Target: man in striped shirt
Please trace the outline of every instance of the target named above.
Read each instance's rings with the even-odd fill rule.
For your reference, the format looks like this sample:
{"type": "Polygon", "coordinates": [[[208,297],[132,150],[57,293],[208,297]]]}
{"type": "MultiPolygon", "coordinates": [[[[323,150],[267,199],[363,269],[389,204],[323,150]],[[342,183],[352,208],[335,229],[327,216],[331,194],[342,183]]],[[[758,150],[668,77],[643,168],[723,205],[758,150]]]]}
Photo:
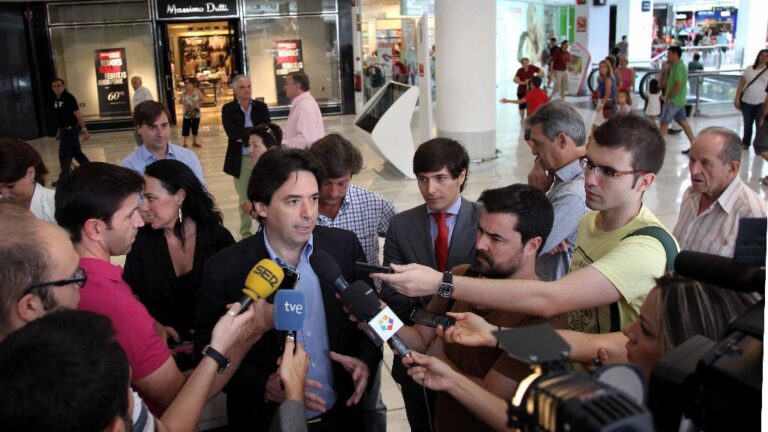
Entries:
{"type": "MultiPolygon", "coordinates": [[[[318,225],[339,228],[351,231],[358,237],[369,264],[380,264],[379,255],[379,238],[386,235],[391,218],[396,214],[394,203],[379,194],[351,184],[351,178],[362,170],[362,156],[359,150],[340,134],[331,133],[313,143],[308,151],[318,159],[324,171],[324,178],[319,186],[318,225]]],[[[370,391],[363,398],[366,422],[366,432],[384,432],[387,426],[386,415],[387,408],[381,396],[381,362],[373,375],[370,391]]]]}
{"type": "Polygon", "coordinates": [[[586,132],[584,121],[575,109],[563,101],[553,101],[542,106],[527,119],[527,125],[531,130],[529,144],[536,159],[533,167],[528,176],[528,184],[546,193],[554,209],[554,225],[542,248],[536,263],[536,273],[543,281],[551,281],[559,279],[567,274],[577,239],[579,221],[587,211],[585,200],[584,173],[579,164],[579,158],[586,154],[586,132]]]}
{"type": "Polygon", "coordinates": [[[722,127],[709,127],[701,131],[691,147],[689,167],[692,183],[683,196],[677,223],[674,229],[674,235],[678,240],[682,250],[690,250],[729,257],[733,256],[740,218],[766,218],[766,202],[743,182],[739,176],[742,149],[740,137],[732,130],[722,127]]]}

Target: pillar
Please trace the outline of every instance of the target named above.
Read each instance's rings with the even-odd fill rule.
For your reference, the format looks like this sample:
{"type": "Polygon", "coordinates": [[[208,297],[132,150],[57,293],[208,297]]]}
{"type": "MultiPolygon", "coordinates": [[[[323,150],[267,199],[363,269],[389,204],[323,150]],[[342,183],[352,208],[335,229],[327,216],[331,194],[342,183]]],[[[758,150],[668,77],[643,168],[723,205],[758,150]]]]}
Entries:
{"type": "Polygon", "coordinates": [[[435,61],[436,97],[437,101],[435,118],[438,136],[455,139],[463,144],[468,152],[471,160],[486,160],[496,157],[496,66],[496,0],[441,0],[435,2],[435,32],[436,46],[435,61]]]}
{"type": "Polygon", "coordinates": [[[626,35],[628,43],[628,58],[630,62],[647,62],[651,56],[652,48],[653,0],[625,0],[617,2],[616,25],[616,43],[620,41],[622,35],[626,35]],[[643,2],[645,4],[647,11],[643,11],[643,2]]]}
{"type": "Polygon", "coordinates": [[[586,4],[580,5],[576,5],[575,9],[576,23],[576,28],[575,37],[573,42],[580,44],[590,52],[592,57],[592,63],[597,63],[611,53],[609,45],[610,41],[609,35],[610,21],[610,6],[607,4],[599,6],[595,6],[593,1],[588,0],[586,4]],[[582,22],[586,18],[586,29],[579,25],[581,18],[582,22]]]}
{"type": "Polygon", "coordinates": [[[735,46],[737,53],[742,49],[744,54],[743,56],[742,67],[752,65],[759,51],[765,48],[765,39],[768,28],[768,8],[763,0],[740,0],[737,13],[737,25],[735,39],[735,46]]]}

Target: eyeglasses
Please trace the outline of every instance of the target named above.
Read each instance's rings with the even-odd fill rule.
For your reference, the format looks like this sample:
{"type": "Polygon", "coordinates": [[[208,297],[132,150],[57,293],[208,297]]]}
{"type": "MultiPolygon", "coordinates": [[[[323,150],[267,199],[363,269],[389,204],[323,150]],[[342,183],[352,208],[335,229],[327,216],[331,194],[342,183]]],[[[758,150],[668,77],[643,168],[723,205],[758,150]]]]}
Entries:
{"type": "Polygon", "coordinates": [[[68,285],[73,284],[77,284],[79,288],[82,288],[85,284],[87,280],[87,274],[84,269],[78,267],[75,271],[70,278],[54,281],[40,283],[31,285],[24,289],[23,296],[31,292],[35,289],[44,287],[49,286],[55,286],[59,287],[68,285]]]}
{"type": "Polygon", "coordinates": [[[616,169],[609,167],[596,165],[590,160],[586,157],[579,158],[579,163],[582,168],[585,172],[592,171],[597,175],[609,178],[613,178],[619,176],[634,174],[646,174],[650,171],[646,170],[642,170],[618,171],[616,169]]]}

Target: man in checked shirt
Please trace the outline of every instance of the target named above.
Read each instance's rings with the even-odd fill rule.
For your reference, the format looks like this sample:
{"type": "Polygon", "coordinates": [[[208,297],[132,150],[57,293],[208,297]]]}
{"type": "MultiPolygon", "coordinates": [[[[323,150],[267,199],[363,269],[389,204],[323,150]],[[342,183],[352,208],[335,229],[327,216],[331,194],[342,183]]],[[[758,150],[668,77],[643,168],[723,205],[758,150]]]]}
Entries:
{"type": "Polygon", "coordinates": [[[528,143],[536,157],[534,165],[528,176],[528,184],[546,193],[553,206],[555,218],[552,230],[541,250],[536,265],[536,271],[541,280],[550,281],[559,279],[568,272],[578,232],[579,221],[587,211],[585,200],[584,173],[579,164],[579,158],[586,155],[586,132],[584,121],[574,108],[562,101],[553,101],[539,108],[526,122],[530,130],[530,139],[528,143]]]}
{"type": "MultiPolygon", "coordinates": [[[[320,163],[324,171],[324,178],[319,186],[318,225],[340,228],[354,232],[360,241],[369,264],[380,264],[379,253],[379,237],[385,237],[388,230],[390,219],[397,213],[392,202],[379,194],[351,184],[351,178],[362,170],[362,155],[349,141],[339,134],[332,133],[316,141],[309,147],[309,151],[320,163]]],[[[380,366],[372,378],[371,390],[364,398],[366,425],[366,432],[382,432],[386,430],[386,408],[380,395],[381,377],[380,366]]]]}

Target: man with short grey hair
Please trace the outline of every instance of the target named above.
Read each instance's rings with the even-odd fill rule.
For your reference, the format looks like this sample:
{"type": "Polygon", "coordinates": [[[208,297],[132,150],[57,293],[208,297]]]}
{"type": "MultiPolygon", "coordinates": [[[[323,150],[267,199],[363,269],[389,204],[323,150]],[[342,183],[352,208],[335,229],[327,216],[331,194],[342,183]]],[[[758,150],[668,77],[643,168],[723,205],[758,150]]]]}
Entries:
{"type": "Polygon", "coordinates": [[[689,169],[691,177],[691,185],[683,195],[678,220],[673,233],[679,242],[681,249],[732,257],[740,219],[751,217],[762,218],[766,217],[766,202],[745,184],[739,176],[742,151],[741,139],[734,131],[723,127],[709,127],[701,131],[693,143],[689,155],[689,169]]]}
{"type": "MultiPolygon", "coordinates": [[[[253,166],[249,156],[249,151],[246,133],[247,129],[258,125],[270,123],[270,114],[266,104],[260,100],[252,99],[252,92],[251,81],[246,75],[236,75],[232,81],[235,100],[223,105],[221,112],[222,124],[228,138],[228,143],[224,163],[223,171],[233,177],[235,187],[238,197],[238,202],[248,201],[247,192],[248,182],[253,166]]],[[[240,226],[239,231],[241,238],[250,237],[253,218],[245,211],[240,208],[240,226]]]]}
{"type": "Polygon", "coordinates": [[[554,208],[554,222],[553,227],[542,248],[536,263],[536,272],[541,279],[547,281],[557,280],[567,273],[576,241],[579,221],[587,211],[585,199],[584,174],[578,159],[586,154],[586,132],[584,121],[575,109],[561,100],[543,104],[527,121],[527,125],[530,129],[530,138],[528,142],[536,159],[528,177],[528,184],[546,193],[554,208]]]}
{"type": "MultiPolygon", "coordinates": [[[[131,78],[131,85],[134,90],[133,102],[132,106],[134,110],[141,103],[147,101],[154,101],[153,97],[151,93],[147,88],[143,86],[142,79],[140,76],[136,75],[131,78]]],[[[143,144],[143,140],[141,136],[138,132],[136,128],[134,128],[134,138],[137,145],[143,144]]]]}

